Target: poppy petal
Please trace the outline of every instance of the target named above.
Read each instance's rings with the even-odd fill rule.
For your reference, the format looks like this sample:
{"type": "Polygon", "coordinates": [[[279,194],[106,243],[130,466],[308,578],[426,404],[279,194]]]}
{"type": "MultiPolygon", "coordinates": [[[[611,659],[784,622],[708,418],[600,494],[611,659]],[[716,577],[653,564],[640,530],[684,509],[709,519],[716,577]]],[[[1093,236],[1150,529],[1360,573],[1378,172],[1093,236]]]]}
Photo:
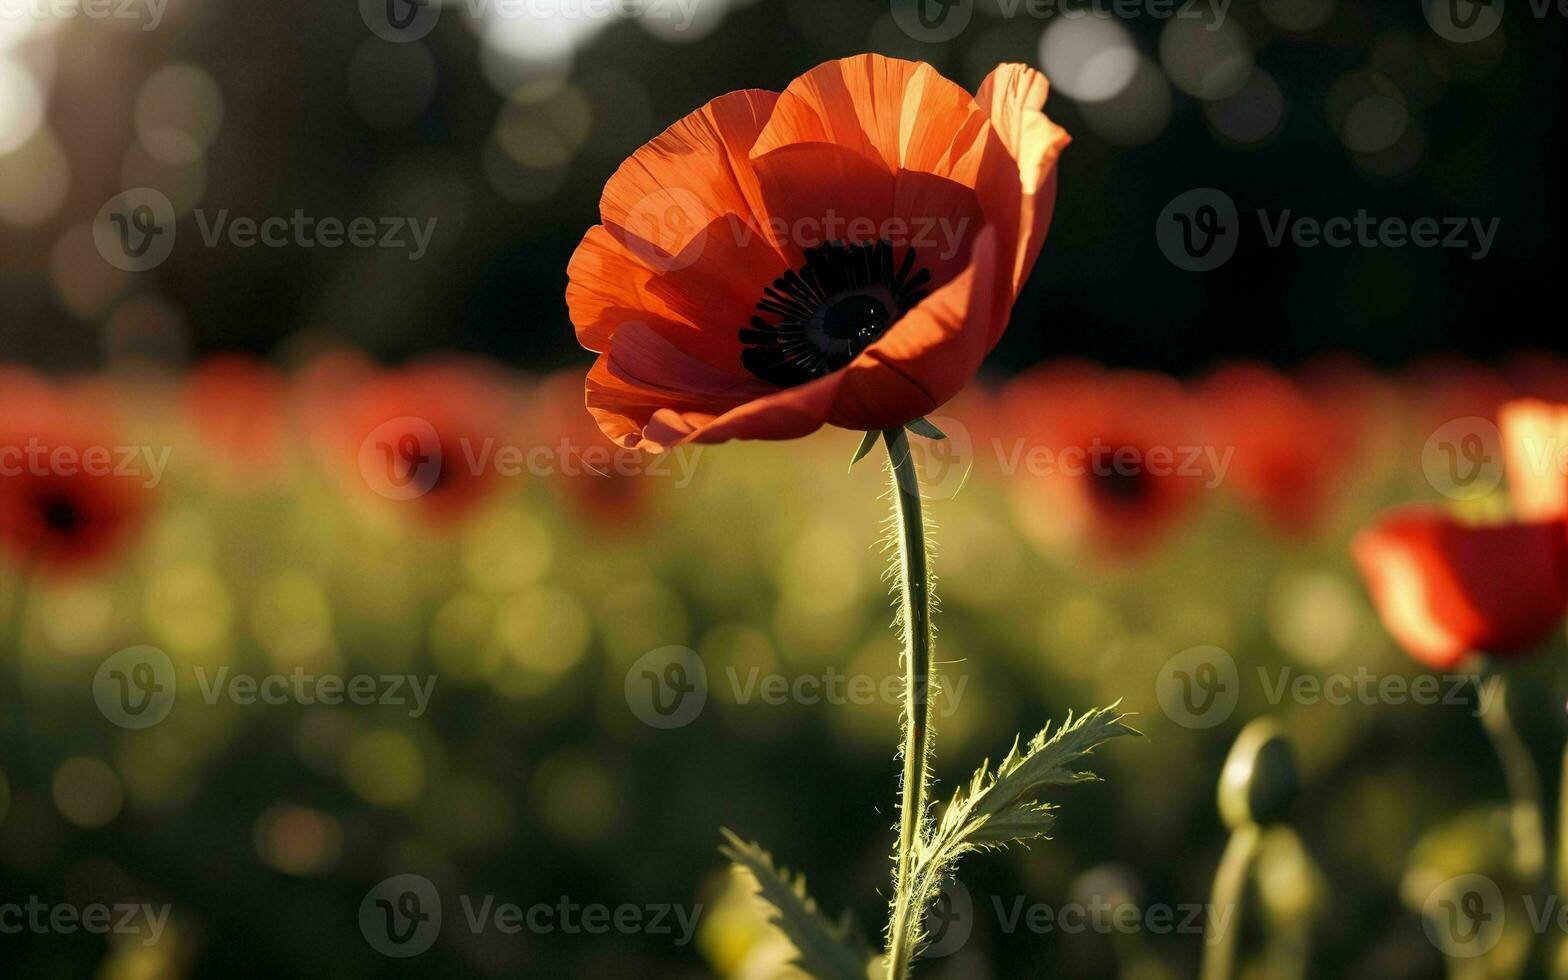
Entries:
{"type": "Polygon", "coordinates": [[[1021,289],[1038,256],[1053,217],[1056,188],[1057,163],[1061,153],[1072,140],[1066,131],[1042,113],[1049,91],[1048,80],[1040,72],[1021,64],[1003,64],[993,71],[979,89],[975,100],[988,115],[992,126],[1016,163],[1022,191],[1022,202],[1017,257],[1012,273],[1014,290],[1021,289]]]}
{"type": "Polygon", "coordinates": [[[1386,628],[1411,655],[1438,670],[1449,670],[1471,653],[1506,655],[1531,648],[1559,624],[1568,608],[1568,536],[1562,521],[1467,526],[1440,510],[1417,506],[1396,510],[1356,536],[1352,549],[1386,628]]]}
{"type": "Polygon", "coordinates": [[[1499,409],[1499,418],[1504,448],[1506,470],[1515,514],[1519,519],[1530,521],[1548,520],[1568,516],[1568,413],[1568,407],[1532,399],[1508,402],[1499,409]]]}
{"type": "Polygon", "coordinates": [[[779,95],[762,90],[744,90],[723,95],[680,120],[630,156],[609,180],[600,201],[601,221],[620,242],[657,263],[658,257],[679,255],[689,241],[715,219],[730,214],[749,215],[760,210],[755,180],[747,162],[749,151],[771,115],[779,95]]]}

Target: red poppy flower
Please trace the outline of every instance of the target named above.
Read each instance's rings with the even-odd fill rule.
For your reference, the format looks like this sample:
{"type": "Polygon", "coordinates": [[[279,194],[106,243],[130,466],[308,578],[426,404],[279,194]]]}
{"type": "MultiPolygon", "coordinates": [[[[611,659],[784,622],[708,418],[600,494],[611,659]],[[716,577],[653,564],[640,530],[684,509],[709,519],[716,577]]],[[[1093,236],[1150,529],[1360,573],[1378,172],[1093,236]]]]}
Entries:
{"type": "Polygon", "coordinates": [[[1019,64],[999,67],[972,96],[927,65],[869,55],[824,64],[791,83],[784,92],[742,91],[720,97],[674,125],[627,160],[604,188],[600,224],[588,232],[570,264],[567,301],[580,343],[601,355],[587,377],[587,407],[607,434],[620,445],[657,451],[682,442],[794,438],[829,424],[862,431],[895,427],[931,413],[963,387],[1004,331],[1014,301],[1042,246],[1054,203],[1057,159],[1069,137],[1040,112],[1048,93],[1045,76],[1019,64]]]}
{"type": "Polygon", "coordinates": [[[1568,479],[1561,467],[1568,444],[1568,407],[1523,400],[1503,405],[1500,412],[1514,521],[1470,525],[1436,509],[1416,507],[1395,510],[1358,535],[1352,547],[1386,627],[1412,655],[1440,669],[1448,669],[1471,652],[1505,655],[1526,651],[1538,644],[1568,613],[1568,479]]]}
{"type": "Polygon", "coordinates": [[[1002,396],[1019,437],[1001,442],[997,454],[999,464],[1014,476],[1014,501],[1020,524],[1039,537],[1076,539],[1110,558],[1140,556],[1161,541],[1186,517],[1211,474],[1210,458],[1204,455],[1189,397],[1173,378],[1137,372],[1108,372],[1084,363],[1069,362],[1029,372],[1005,387],[1002,396]]]}
{"type": "Polygon", "coordinates": [[[436,525],[448,525],[472,513],[502,485],[501,450],[509,448],[506,405],[509,393],[501,381],[479,367],[456,362],[421,364],[383,372],[366,381],[348,397],[337,443],[342,472],[387,500],[406,503],[423,518],[436,525]]]}
{"type": "MultiPolygon", "coordinates": [[[[115,556],[144,524],[153,473],[125,465],[128,454],[114,436],[112,425],[87,405],[69,402],[47,384],[32,379],[9,387],[0,399],[0,544],[18,563],[50,573],[71,573],[92,570],[115,556]]],[[[138,453],[133,461],[140,465],[146,458],[138,453]]]]}
{"type": "Polygon", "coordinates": [[[186,416],[205,447],[218,454],[221,460],[251,478],[264,477],[282,463],[286,449],[284,420],[282,410],[287,384],[281,373],[263,361],[240,355],[221,355],[205,360],[192,370],[184,385],[183,400],[186,416]]]}
{"type": "Polygon", "coordinates": [[[1414,506],[1392,512],[1356,536],[1352,549],[1389,633],[1413,656],[1437,670],[1450,670],[1473,651],[1502,656],[1527,651],[1537,644],[1568,614],[1568,531],[1561,520],[1470,526],[1437,509],[1414,506]]]}
{"type": "MultiPolygon", "coordinates": [[[[1341,489],[1348,469],[1357,458],[1359,418],[1346,402],[1319,400],[1306,387],[1268,367],[1257,364],[1233,364],[1213,373],[1199,386],[1209,444],[1234,453],[1227,479],[1234,492],[1274,527],[1292,535],[1305,535],[1318,528],[1341,489]]],[[[1340,393],[1339,377],[1321,379],[1340,393]]]]}

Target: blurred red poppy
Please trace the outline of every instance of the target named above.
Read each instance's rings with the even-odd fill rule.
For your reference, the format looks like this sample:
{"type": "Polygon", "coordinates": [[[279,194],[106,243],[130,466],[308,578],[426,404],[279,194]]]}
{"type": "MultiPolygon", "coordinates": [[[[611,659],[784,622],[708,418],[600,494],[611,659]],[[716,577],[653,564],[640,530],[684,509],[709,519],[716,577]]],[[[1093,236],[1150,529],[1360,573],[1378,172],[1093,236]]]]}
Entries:
{"type": "Polygon", "coordinates": [[[151,491],[168,460],[122,444],[109,417],[81,399],[70,399],[42,380],[8,371],[0,395],[0,545],[21,565],[47,573],[62,574],[91,571],[119,554],[145,523],[151,491]]]}
{"type": "Polygon", "coordinates": [[[925,64],[866,55],[824,64],[792,82],[782,94],[752,90],[726,94],[675,124],[625,162],[604,188],[600,224],[588,232],[570,264],[567,301],[580,343],[601,355],[587,377],[587,406],[607,434],[620,445],[658,451],[682,442],[797,438],[828,424],[859,430],[891,429],[932,413],[966,384],[1005,329],[1014,302],[1039,253],[1052,215],[1058,157],[1069,138],[1040,112],[1049,88],[1044,76],[1022,65],[1001,65],[972,96],[925,64]]]}
{"type": "Polygon", "coordinates": [[[1393,511],[1356,536],[1352,549],[1388,631],[1411,655],[1437,670],[1449,670],[1474,651],[1503,656],[1531,650],[1568,614],[1568,530],[1562,520],[1470,526],[1435,508],[1412,506],[1393,511]]]}
{"type": "Polygon", "coordinates": [[[1385,626],[1410,654],[1439,669],[1449,669],[1470,653],[1509,655],[1531,650],[1568,615],[1568,490],[1561,464],[1568,427],[1568,407],[1533,401],[1504,403],[1500,411],[1514,520],[1484,524],[1466,523],[1438,509],[1411,506],[1390,512],[1357,535],[1352,547],[1385,626]]]}
{"type": "Polygon", "coordinates": [[[265,362],[243,355],[221,355],[207,359],[192,369],[186,380],[183,393],[183,406],[190,424],[206,448],[214,452],[225,466],[225,476],[250,480],[266,480],[282,464],[287,454],[283,407],[288,384],[280,371],[265,362]]]}
{"type": "Polygon", "coordinates": [[[1137,557],[1163,540],[1190,512],[1199,492],[1213,477],[1211,458],[1205,455],[1191,401],[1178,382],[1164,376],[1134,372],[1108,372],[1082,362],[1065,362],[1028,372],[1005,387],[1001,397],[1017,429],[1013,439],[1002,438],[995,451],[1000,467],[1013,481],[1015,508],[1021,525],[1047,540],[1065,538],[1091,546],[1097,554],[1111,559],[1137,557]]]}
{"type": "MultiPolygon", "coordinates": [[[[1346,474],[1358,457],[1360,431],[1354,403],[1320,401],[1304,386],[1266,366],[1248,363],[1228,365],[1206,378],[1198,388],[1208,443],[1223,452],[1234,452],[1226,479],[1231,489],[1276,529],[1295,535],[1306,535],[1317,529],[1340,494],[1346,474]]],[[[1343,377],[1321,379],[1341,389],[1343,377]]]]}
{"type": "Polygon", "coordinates": [[[340,471],[382,498],[407,505],[424,520],[441,527],[462,520],[501,489],[503,479],[501,451],[510,447],[507,406],[512,394],[501,380],[480,366],[456,361],[434,361],[383,371],[367,379],[346,398],[336,442],[340,471]]]}

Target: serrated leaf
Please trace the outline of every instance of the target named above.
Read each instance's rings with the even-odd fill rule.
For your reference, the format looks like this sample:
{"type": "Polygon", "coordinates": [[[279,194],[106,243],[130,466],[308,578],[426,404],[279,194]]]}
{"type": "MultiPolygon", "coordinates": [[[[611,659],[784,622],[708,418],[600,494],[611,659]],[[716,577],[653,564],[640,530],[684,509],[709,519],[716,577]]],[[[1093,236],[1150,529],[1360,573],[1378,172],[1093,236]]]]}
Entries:
{"type": "Polygon", "coordinates": [[[1139,734],[1123,723],[1126,716],[1114,706],[1088,711],[1075,720],[1071,715],[1054,733],[1048,724],[1021,751],[1018,740],[993,773],[985,763],[972,776],[967,792],[960,790],[944,813],[929,843],[932,848],[958,848],[964,850],[997,846],[1048,836],[1055,807],[1038,801],[1037,796],[1045,788],[1099,780],[1094,773],[1073,768],[1097,746],[1115,737],[1139,734]]]}
{"type": "Polygon", "coordinates": [[[947,438],[944,432],[927,419],[921,418],[908,423],[905,427],[918,435],[937,440],[943,440],[947,438]]]}
{"type": "Polygon", "coordinates": [[[747,843],[727,829],[722,829],[726,842],[719,850],[738,867],[747,870],[758,883],[758,896],[775,910],[768,920],[785,935],[798,952],[792,966],[819,980],[866,980],[874,956],[846,912],[836,924],[828,920],[807,892],[803,875],[791,876],[787,870],[777,867],[769,854],[754,843],[747,843]]]}
{"type": "Polygon", "coordinates": [[[881,438],[881,432],[874,430],[865,432],[861,442],[849,465],[850,469],[868,454],[881,438]]]}
{"type": "Polygon", "coordinates": [[[1055,806],[1037,799],[1045,788],[1099,780],[1095,774],[1074,767],[1096,747],[1115,737],[1140,734],[1124,723],[1125,715],[1115,706],[1091,710],[1075,719],[1071,716],[1053,732],[1048,724],[1021,750],[1018,740],[993,772],[988,761],[974,773],[966,789],[958,790],[932,831],[922,839],[917,850],[910,885],[915,914],[907,920],[910,933],[906,938],[912,947],[920,945],[924,912],[936,898],[944,881],[951,876],[958,859],[967,853],[1047,837],[1053,825],[1055,806]]]}

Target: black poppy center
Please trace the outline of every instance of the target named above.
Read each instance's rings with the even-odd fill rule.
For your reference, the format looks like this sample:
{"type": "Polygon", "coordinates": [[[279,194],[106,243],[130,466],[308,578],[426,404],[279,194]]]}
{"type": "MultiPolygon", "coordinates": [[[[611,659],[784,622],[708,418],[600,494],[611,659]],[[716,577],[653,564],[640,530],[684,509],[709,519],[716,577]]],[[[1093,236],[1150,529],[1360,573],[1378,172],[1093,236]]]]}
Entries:
{"type": "Polygon", "coordinates": [[[1141,500],[1149,491],[1146,477],[1142,472],[1113,469],[1098,475],[1097,486],[1100,494],[1106,499],[1120,503],[1135,503],[1141,500]]]}
{"type": "Polygon", "coordinates": [[[885,304],[873,296],[861,294],[854,294],[839,299],[827,308],[822,315],[823,330],[829,338],[869,343],[880,337],[891,324],[892,318],[885,304]]]}
{"type": "Polygon", "coordinates": [[[896,266],[893,246],[885,241],[856,244],[833,242],[805,251],[806,263],[798,269],[789,271],[765,288],[749,326],[739,330],[742,364],[757,378],[784,387],[796,386],[842,368],[889,330],[905,314],[927,296],[931,275],[928,269],[915,269],[915,253],[910,249],[896,266]]]}
{"type": "Polygon", "coordinates": [[[77,530],[82,525],[82,514],[76,502],[69,497],[57,495],[51,495],[40,500],[38,504],[38,512],[44,524],[51,530],[61,534],[69,534],[77,530]]]}

